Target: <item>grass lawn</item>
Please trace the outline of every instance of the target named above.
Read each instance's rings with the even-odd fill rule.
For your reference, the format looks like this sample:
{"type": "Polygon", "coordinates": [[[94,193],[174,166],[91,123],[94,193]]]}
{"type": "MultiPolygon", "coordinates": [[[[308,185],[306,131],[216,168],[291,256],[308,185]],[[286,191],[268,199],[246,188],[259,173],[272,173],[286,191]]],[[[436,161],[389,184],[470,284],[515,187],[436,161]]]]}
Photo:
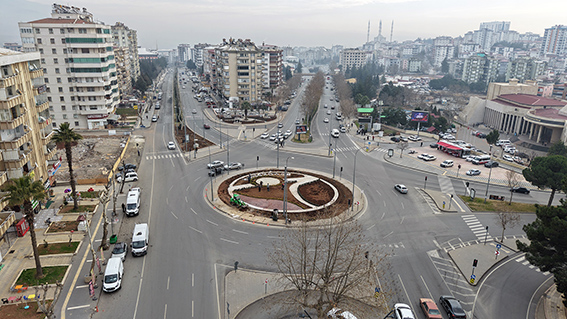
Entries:
{"type": "Polygon", "coordinates": [[[72,201],[71,203],[70,203],[62,208],[59,212],[60,213],[81,213],[85,212],[92,213],[94,210],[96,206],[97,205],[79,205],[77,209],[75,210],[73,207],[72,201]]]}
{"type": "Polygon", "coordinates": [[[137,116],[139,111],[132,108],[117,108],[115,113],[119,115],[133,116],[137,116]]]}
{"type": "Polygon", "coordinates": [[[507,200],[504,201],[487,199],[486,203],[484,203],[484,198],[475,198],[472,202],[469,196],[458,195],[467,205],[472,211],[482,211],[505,212],[530,212],[535,213],[536,209],[535,204],[513,202],[508,206],[509,201],[507,200]]]}
{"type": "Polygon", "coordinates": [[[100,191],[94,191],[90,192],[84,191],[85,192],[81,192],[81,198],[98,198],[100,193],[100,191]]]}
{"type": "Polygon", "coordinates": [[[70,253],[74,253],[77,248],[79,244],[79,242],[71,242],[71,244],[67,243],[69,242],[66,242],[62,243],[49,243],[46,248],[44,244],[38,245],[38,250],[40,255],[61,254],[70,253]]]}
{"type": "MultiPolygon", "coordinates": [[[[37,312],[38,306],[36,301],[31,301],[27,303],[29,307],[28,309],[23,308],[27,305],[24,303],[19,304],[3,305],[0,308],[0,318],[9,319],[42,319],[46,317],[42,312],[37,312]]],[[[47,300],[45,301],[49,304],[52,302],[47,300]]]]}
{"type": "Polygon", "coordinates": [[[294,134],[293,137],[294,135],[293,139],[290,139],[294,142],[299,143],[308,143],[312,141],[309,141],[309,134],[294,134]],[[299,136],[299,139],[296,139],[296,136],[299,136]]]}
{"type": "Polygon", "coordinates": [[[36,269],[34,268],[24,270],[21,274],[16,283],[16,285],[21,285],[35,286],[46,283],[51,284],[55,284],[57,280],[61,282],[69,266],[51,266],[49,267],[42,267],[43,269],[44,277],[40,279],[35,279],[36,273],[36,269]]]}

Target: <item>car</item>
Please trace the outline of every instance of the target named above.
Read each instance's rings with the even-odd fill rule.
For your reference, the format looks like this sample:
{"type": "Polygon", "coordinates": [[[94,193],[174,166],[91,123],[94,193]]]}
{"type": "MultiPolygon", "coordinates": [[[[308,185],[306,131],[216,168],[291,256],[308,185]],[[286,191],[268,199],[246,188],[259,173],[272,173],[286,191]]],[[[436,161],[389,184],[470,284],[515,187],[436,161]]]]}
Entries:
{"type": "Polygon", "coordinates": [[[511,192],[527,194],[530,194],[530,190],[524,187],[514,187],[510,189],[511,192]]]}
{"type": "Polygon", "coordinates": [[[175,150],[176,148],[175,143],[173,141],[169,141],[171,142],[168,142],[168,146],[167,146],[169,150],[175,150]]]}
{"type": "Polygon", "coordinates": [[[392,136],[390,139],[391,141],[396,142],[400,142],[401,140],[402,139],[398,136],[392,136]]]}
{"type": "Polygon", "coordinates": [[[408,189],[405,185],[401,184],[397,184],[394,186],[394,190],[395,189],[399,192],[403,194],[407,194],[408,193],[408,189]]]}
{"type": "Polygon", "coordinates": [[[467,158],[466,156],[466,161],[469,162],[475,161],[474,160],[478,157],[476,156],[468,156],[467,158]]]}
{"type": "Polygon", "coordinates": [[[331,110],[327,110],[326,114],[329,115],[331,115],[331,110]]]}
{"type": "Polygon", "coordinates": [[[466,175],[470,176],[474,176],[482,174],[480,173],[482,172],[478,169],[471,169],[466,172],[466,175]]]}
{"type": "Polygon", "coordinates": [[[358,318],[351,313],[352,312],[346,311],[341,310],[343,309],[338,308],[333,308],[327,313],[327,317],[325,318],[334,319],[356,319],[358,318]]]}
{"type": "Polygon", "coordinates": [[[507,161],[514,162],[514,161],[513,157],[507,154],[506,153],[503,157],[503,159],[507,161]]]}
{"type": "Polygon", "coordinates": [[[346,133],[346,127],[342,126],[339,128],[340,133],[341,132],[342,133],[346,133]]]}
{"type": "Polygon", "coordinates": [[[210,169],[209,170],[208,175],[212,177],[214,177],[218,175],[222,174],[223,170],[223,167],[215,167],[210,169]]]}
{"type": "Polygon", "coordinates": [[[430,156],[428,155],[430,154],[424,153],[421,154],[416,157],[419,159],[423,159],[430,156]]]}
{"type": "Polygon", "coordinates": [[[487,134],[483,133],[481,133],[477,136],[480,138],[486,138],[487,136],[487,134]]]}
{"type": "Polygon", "coordinates": [[[138,167],[134,164],[128,163],[123,166],[118,167],[118,171],[123,171],[125,169],[127,170],[132,169],[134,170],[138,167]]]}
{"type": "Polygon", "coordinates": [[[268,133],[264,133],[262,134],[261,134],[260,138],[263,139],[269,138],[270,135],[268,133]]]}
{"type": "Polygon", "coordinates": [[[115,244],[113,249],[112,252],[111,258],[117,257],[122,259],[123,262],[127,256],[128,246],[125,242],[119,242],[115,244]]]}
{"type": "Polygon", "coordinates": [[[483,165],[486,166],[484,167],[491,168],[498,167],[499,165],[499,163],[495,161],[489,161],[483,165]]]}
{"type": "Polygon", "coordinates": [[[225,170],[238,170],[244,167],[244,164],[237,162],[232,162],[228,164],[225,164],[224,166],[225,170]]]}
{"type": "Polygon", "coordinates": [[[278,123],[278,128],[282,128],[283,126],[283,124],[282,123],[278,123]]]}
{"type": "Polygon", "coordinates": [[[212,162],[207,164],[207,168],[212,169],[212,168],[221,167],[221,168],[224,167],[224,162],[219,160],[216,160],[212,162]]]}
{"type": "Polygon", "coordinates": [[[414,319],[416,318],[411,309],[409,305],[402,303],[396,303],[394,306],[394,313],[395,319],[414,319]]]}
{"type": "Polygon", "coordinates": [[[333,98],[330,98],[330,101],[333,101],[333,98]]]}
{"type": "Polygon", "coordinates": [[[300,124],[300,120],[298,119],[296,119],[295,124],[298,125],[300,124]]]}
{"type": "Polygon", "coordinates": [[[322,121],[325,123],[329,123],[329,119],[327,118],[326,118],[322,121]]]}
{"type": "Polygon", "coordinates": [[[450,319],[466,319],[466,314],[462,307],[460,303],[455,297],[451,296],[440,296],[439,302],[442,307],[444,308],[448,315],[450,319]]]}
{"type": "Polygon", "coordinates": [[[325,103],[324,108],[328,108],[328,105],[326,104],[325,103]]]}
{"type": "Polygon", "coordinates": [[[430,146],[430,148],[438,148],[438,144],[436,143],[432,143],[428,146],[430,146]]]}
{"type": "Polygon", "coordinates": [[[474,131],[470,133],[474,136],[478,136],[476,135],[480,133],[479,131],[474,131]]]}
{"type": "Polygon", "coordinates": [[[411,135],[410,137],[409,135],[409,140],[414,141],[421,141],[421,138],[416,135],[411,135]]]}
{"type": "Polygon", "coordinates": [[[156,115],[154,115],[151,120],[153,122],[157,122],[158,118],[156,115]]]}
{"type": "Polygon", "coordinates": [[[423,160],[428,161],[432,161],[436,160],[436,157],[432,155],[428,155],[428,156],[423,158],[423,160]]]}
{"type": "MultiPolygon", "coordinates": [[[[138,176],[136,172],[129,172],[125,174],[124,182],[133,182],[138,181],[138,176]]],[[[116,180],[119,183],[121,183],[123,178],[121,175],[117,177],[116,180]]]]}
{"type": "Polygon", "coordinates": [[[277,136],[275,133],[271,135],[269,139],[271,141],[275,141],[277,137],[277,136]]]}
{"type": "Polygon", "coordinates": [[[433,300],[428,298],[420,298],[419,300],[420,306],[425,315],[427,319],[442,319],[442,315],[437,306],[433,300]]]}
{"type": "Polygon", "coordinates": [[[192,112],[192,114],[197,114],[197,110],[195,109],[193,109],[192,112]]]}
{"type": "Polygon", "coordinates": [[[450,167],[452,167],[454,164],[453,160],[447,160],[443,161],[440,165],[440,166],[445,168],[450,167]]]}
{"type": "Polygon", "coordinates": [[[335,98],[335,101],[338,102],[339,102],[339,98],[335,98]]]}

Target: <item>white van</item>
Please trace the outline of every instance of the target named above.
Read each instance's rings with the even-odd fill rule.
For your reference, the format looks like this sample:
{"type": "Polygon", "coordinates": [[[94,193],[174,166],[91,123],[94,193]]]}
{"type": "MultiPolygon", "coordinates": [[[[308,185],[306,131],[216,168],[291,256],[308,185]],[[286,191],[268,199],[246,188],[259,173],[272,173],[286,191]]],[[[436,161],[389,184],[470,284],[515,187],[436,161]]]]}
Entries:
{"type": "Polygon", "coordinates": [[[124,270],[123,265],[122,259],[119,257],[114,257],[109,259],[104,273],[103,290],[105,292],[113,292],[121,288],[121,282],[123,275],[124,270]]]}
{"type": "Polygon", "coordinates": [[[147,252],[149,241],[149,229],[147,223],[143,223],[141,224],[136,224],[134,229],[131,246],[132,248],[132,256],[139,256],[147,254],[147,252]]]}
{"type": "Polygon", "coordinates": [[[499,140],[496,142],[496,146],[502,146],[502,147],[506,145],[510,145],[511,143],[511,141],[509,140],[499,140]]]}
{"type": "Polygon", "coordinates": [[[126,215],[129,216],[135,216],[139,214],[140,202],[141,189],[138,187],[134,188],[132,188],[128,193],[126,201],[126,215]]]}
{"type": "Polygon", "coordinates": [[[339,137],[340,133],[338,129],[332,129],[331,134],[332,137],[337,138],[339,137]]]}
{"type": "Polygon", "coordinates": [[[484,164],[490,161],[490,159],[491,159],[489,155],[484,155],[480,156],[477,156],[472,162],[473,164],[478,165],[484,164]]]}

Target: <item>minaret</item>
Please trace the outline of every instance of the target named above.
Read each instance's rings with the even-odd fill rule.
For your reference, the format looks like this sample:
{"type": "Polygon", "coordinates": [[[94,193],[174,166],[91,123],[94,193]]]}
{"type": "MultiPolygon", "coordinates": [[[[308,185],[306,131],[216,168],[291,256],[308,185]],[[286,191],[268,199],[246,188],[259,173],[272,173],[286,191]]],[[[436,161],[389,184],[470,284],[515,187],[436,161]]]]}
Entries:
{"type": "Polygon", "coordinates": [[[370,31],[370,19],[368,22],[367,38],[366,44],[367,43],[369,42],[370,31]]]}
{"type": "Polygon", "coordinates": [[[390,41],[391,42],[392,42],[393,36],[394,20],[392,20],[391,30],[390,41]]]}

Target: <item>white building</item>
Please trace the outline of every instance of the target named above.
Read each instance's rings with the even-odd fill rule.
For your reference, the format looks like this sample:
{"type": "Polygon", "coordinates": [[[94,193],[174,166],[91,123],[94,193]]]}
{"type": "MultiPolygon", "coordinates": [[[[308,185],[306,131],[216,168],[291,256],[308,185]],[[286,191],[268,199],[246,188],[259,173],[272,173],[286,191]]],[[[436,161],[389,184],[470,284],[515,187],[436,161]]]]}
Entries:
{"type": "Polygon", "coordinates": [[[343,66],[343,70],[354,67],[359,68],[364,65],[371,60],[372,56],[372,52],[359,50],[358,48],[351,48],[349,49],[344,49],[341,53],[340,57],[339,64],[343,66]]]}
{"type": "Polygon", "coordinates": [[[119,102],[119,96],[111,27],[100,22],[95,22],[93,15],[84,9],[54,4],[51,17],[27,22],[20,22],[19,25],[24,51],[39,51],[44,72],[44,80],[47,86],[47,96],[50,106],[53,127],[57,127],[60,123],[69,122],[72,128],[85,129],[100,129],[105,127],[107,117],[113,113],[119,102]]]}
{"type": "Polygon", "coordinates": [[[563,55],[567,54],[567,26],[559,25],[549,28],[545,29],[542,45],[540,50],[540,54],[542,57],[548,54],[563,55]]]}

